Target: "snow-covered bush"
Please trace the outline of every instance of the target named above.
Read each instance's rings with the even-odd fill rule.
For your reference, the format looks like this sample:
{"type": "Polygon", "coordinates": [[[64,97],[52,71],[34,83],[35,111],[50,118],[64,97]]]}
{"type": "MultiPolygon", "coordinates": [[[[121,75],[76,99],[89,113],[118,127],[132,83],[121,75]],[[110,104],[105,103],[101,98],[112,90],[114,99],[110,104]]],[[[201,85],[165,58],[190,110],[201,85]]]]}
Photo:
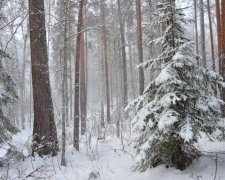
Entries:
{"type": "Polygon", "coordinates": [[[133,127],[136,135],[135,140],[135,147],[137,154],[137,159],[136,170],[143,171],[150,167],[155,167],[164,163],[167,167],[173,167],[182,170],[191,164],[193,160],[199,157],[200,153],[194,148],[194,143],[197,142],[202,132],[206,133],[209,137],[222,139],[222,133],[224,128],[220,123],[220,104],[224,103],[215,96],[216,87],[224,87],[225,85],[221,76],[211,70],[199,67],[197,62],[200,57],[194,53],[194,44],[184,37],[184,26],[187,22],[184,18],[183,11],[175,6],[175,0],[171,0],[164,3],[158,3],[157,7],[156,20],[153,25],[162,25],[162,36],[148,43],[151,44],[162,43],[162,53],[155,59],[144,62],[141,66],[150,69],[153,73],[156,69],[160,71],[156,77],[146,88],[142,96],[141,96],[130,104],[136,107],[137,113],[133,120],[133,127]]]}

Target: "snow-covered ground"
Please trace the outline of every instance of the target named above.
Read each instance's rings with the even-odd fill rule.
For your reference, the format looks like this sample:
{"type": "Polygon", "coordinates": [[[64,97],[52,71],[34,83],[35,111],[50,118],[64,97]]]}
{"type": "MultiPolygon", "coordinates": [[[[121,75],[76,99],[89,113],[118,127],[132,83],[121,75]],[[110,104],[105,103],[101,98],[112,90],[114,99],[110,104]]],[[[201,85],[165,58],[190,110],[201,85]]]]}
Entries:
{"type": "MultiPolygon", "coordinates": [[[[51,158],[27,157],[24,161],[16,162],[11,162],[8,167],[0,167],[0,179],[34,179],[38,179],[67,180],[87,180],[91,179],[106,180],[178,180],[187,180],[191,179],[196,180],[211,180],[215,179],[215,173],[217,180],[225,180],[225,154],[221,153],[225,150],[225,143],[215,142],[209,142],[202,138],[198,145],[201,150],[213,152],[222,151],[218,153],[217,164],[215,158],[215,153],[212,153],[213,156],[203,156],[184,171],[180,171],[173,168],[166,169],[163,165],[149,170],[143,173],[133,172],[132,167],[134,161],[133,157],[134,155],[130,147],[128,146],[129,138],[124,138],[124,146],[122,146],[120,139],[113,137],[108,137],[104,140],[93,140],[90,148],[89,149],[85,143],[82,143],[80,152],[76,152],[72,146],[68,146],[66,154],[67,166],[65,167],[60,166],[60,153],[55,157],[51,158]]],[[[14,137],[12,143],[14,145],[26,155],[28,155],[31,138],[27,139],[26,137],[31,137],[31,133],[27,131],[23,131],[14,137]]],[[[0,149],[0,157],[5,154],[7,146],[0,149]]]]}

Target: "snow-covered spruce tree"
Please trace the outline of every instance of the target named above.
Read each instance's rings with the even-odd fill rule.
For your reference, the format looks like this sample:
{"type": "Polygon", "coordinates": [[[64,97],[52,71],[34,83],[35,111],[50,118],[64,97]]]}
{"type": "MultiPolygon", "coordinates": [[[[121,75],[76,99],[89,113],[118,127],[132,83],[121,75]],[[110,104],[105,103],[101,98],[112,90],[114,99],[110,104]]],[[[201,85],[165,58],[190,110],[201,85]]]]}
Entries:
{"type": "Polygon", "coordinates": [[[10,120],[5,117],[3,113],[3,106],[7,106],[6,105],[15,101],[17,97],[15,91],[15,85],[12,79],[7,73],[4,68],[2,64],[2,61],[5,59],[9,59],[10,57],[7,53],[0,49],[0,144],[5,142],[10,139],[12,134],[18,132],[17,128],[14,127],[10,121],[10,120]]]}
{"type": "MultiPolygon", "coordinates": [[[[3,66],[3,61],[9,59],[11,59],[10,55],[3,50],[2,49],[3,44],[1,42],[1,38],[0,40],[0,145],[8,140],[9,140],[12,134],[18,132],[18,130],[11,124],[10,120],[5,117],[3,113],[3,106],[5,106],[9,103],[15,101],[17,97],[15,91],[15,85],[12,79],[5,70],[3,66]]],[[[1,1],[0,4],[0,23],[4,23],[2,22],[6,19],[5,18],[2,12],[3,12],[4,1],[1,1]]],[[[2,33],[0,30],[0,38],[2,34],[2,33]]]]}
{"type": "Polygon", "coordinates": [[[159,73],[156,77],[146,88],[142,96],[141,96],[130,104],[136,107],[137,113],[133,121],[133,126],[135,133],[135,140],[134,142],[137,155],[137,161],[135,169],[140,171],[144,171],[148,168],[164,164],[168,167],[174,167],[178,169],[183,170],[192,163],[192,161],[200,156],[199,151],[194,147],[194,143],[197,142],[202,132],[213,138],[222,138],[222,133],[224,128],[220,123],[220,104],[223,102],[215,97],[214,90],[218,87],[224,87],[224,83],[222,77],[211,70],[199,67],[197,63],[198,56],[194,54],[194,44],[184,37],[184,30],[183,26],[187,23],[181,9],[175,7],[175,0],[167,0],[167,3],[158,3],[157,7],[158,9],[155,25],[162,25],[163,35],[159,38],[148,43],[153,44],[162,43],[162,53],[155,59],[149,60],[139,66],[150,68],[153,73],[155,69],[159,69],[159,73]]]}
{"type": "Polygon", "coordinates": [[[10,121],[10,120],[5,117],[3,113],[3,106],[5,106],[9,103],[11,103],[15,101],[17,97],[15,91],[15,85],[12,79],[7,73],[4,69],[2,62],[3,59],[10,58],[9,55],[4,52],[5,51],[0,50],[0,144],[5,142],[10,139],[12,134],[18,132],[17,128],[14,127],[10,121]]]}

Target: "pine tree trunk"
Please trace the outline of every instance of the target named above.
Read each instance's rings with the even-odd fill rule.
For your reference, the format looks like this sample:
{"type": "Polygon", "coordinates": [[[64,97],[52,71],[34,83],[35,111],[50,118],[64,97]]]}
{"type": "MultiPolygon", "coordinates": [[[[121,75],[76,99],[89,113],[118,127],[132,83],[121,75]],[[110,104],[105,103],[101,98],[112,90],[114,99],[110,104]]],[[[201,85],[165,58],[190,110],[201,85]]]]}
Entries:
{"type": "MultiPolygon", "coordinates": [[[[88,31],[86,31],[85,34],[85,110],[86,122],[87,120],[87,112],[88,104],[87,106],[88,98],[88,31]]],[[[88,0],[86,0],[85,7],[85,26],[87,29],[88,24],[87,26],[87,6],[88,0]]]]}
{"type": "Polygon", "coordinates": [[[80,51],[81,53],[81,46],[80,48],[82,38],[83,20],[83,12],[84,0],[80,0],[79,6],[78,21],[77,32],[76,47],[76,51],[75,70],[75,93],[74,112],[74,135],[73,146],[77,149],[75,150],[79,151],[79,137],[80,133],[79,129],[80,125],[79,126],[80,122],[79,116],[80,116],[79,110],[80,104],[79,99],[80,101],[80,91],[79,93],[80,85],[80,64],[81,56],[80,51]]]}
{"type": "Polygon", "coordinates": [[[215,61],[214,46],[214,42],[213,33],[212,24],[211,15],[210,4],[210,0],[207,0],[207,5],[208,15],[209,23],[210,35],[211,47],[212,61],[212,67],[215,72],[215,61]]]}
{"type": "Polygon", "coordinates": [[[52,100],[50,83],[49,76],[48,62],[47,45],[46,38],[45,19],[44,4],[44,0],[29,0],[29,16],[30,34],[31,50],[32,72],[33,97],[34,103],[34,118],[33,137],[33,141],[32,154],[37,151],[41,156],[50,154],[52,155],[56,155],[58,148],[57,135],[56,130],[56,126],[54,120],[54,113],[52,100]]]}
{"type": "MultiPolygon", "coordinates": [[[[70,38],[68,39],[68,43],[69,51],[71,53],[68,53],[69,69],[69,94],[68,92],[69,98],[69,102],[68,107],[69,105],[69,110],[70,118],[69,116],[68,121],[67,125],[70,126],[68,125],[72,122],[73,116],[73,80],[72,75],[73,77],[72,59],[72,52],[73,54],[72,48],[73,44],[72,42],[72,38],[70,38]]],[[[71,13],[72,15],[72,3],[73,2],[69,1],[69,6],[70,8],[68,10],[68,16],[69,20],[68,25],[68,36],[69,38],[71,36],[72,32],[72,26],[71,21],[72,17],[71,13]]]]}
{"type": "MultiPolygon", "coordinates": [[[[142,62],[143,64],[143,56],[142,39],[142,23],[141,6],[141,0],[136,0],[136,8],[137,24],[137,36],[138,52],[138,57],[140,65],[142,62]]],[[[139,95],[142,95],[144,90],[144,73],[143,68],[140,68],[139,71],[139,95]]]]}
{"type": "Polygon", "coordinates": [[[198,35],[198,25],[197,10],[197,2],[196,1],[198,0],[194,0],[194,10],[195,24],[195,36],[196,50],[196,54],[199,54],[199,50],[198,35]]]}
{"type": "MultiPolygon", "coordinates": [[[[101,88],[100,86],[101,90],[100,88],[101,95],[100,93],[101,98],[100,96],[101,100],[100,105],[101,126],[103,129],[105,126],[105,119],[104,104],[105,90],[104,92],[105,87],[104,89],[105,85],[104,76],[104,60],[103,49],[101,45],[101,40],[100,41],[99,39],[99,45],[98,46],[100,57],[100,69],[101,73],[100,71],[101,80],[100,84],[101,88]]],[[[100,39],[102,38],[101,37],[101,33],[99,38],[100,39]]]]}
{"type": "Polygon", "coordinates": [[[215,0],[216,6],[216,13],[217,29],[217,42],[218,56],[219,68],[219,72],[222,76],[222,68],[220,55],[221,51],[221,22],[220,17],[221,19],[220,14],[220,0],[215,0]]]}
{"type": "Polygon", "coordinates": [[[110,97],[109,84],[109,80],[108,65],[108,61],[107,46],[108,48],[107,41],[106,29],[105,18],[105,3],[102,1],[101,0],[100,7],[101,15],[102,31],[102,37],[103,51],[104,67],[105,77],[105,81],[106,103],[106,113],[107,123],[109,124],[111,120],[110,117],[110,97]]]}
{"type": "Polygon", "coordinates": [[[207,66],[206,58],[205,43],[205,30],[204,15],[204,9],[203,0],[200,0],[200,22],[201,38],[201,54],[203,59],[202,60],[202,65],[205,69],[207,66]]]}
{"type": "Polygon", "coordinates": [[[86,107],[85,100],[86,92],[85,81],[86,77],[85,72],[85,59],[84,42],[84,33],[81,33],[80,50],[80,106],[81,128],[81,135],[85,134],[86,130],[86,107]]]}
{"type": "Polygon", "coordinates": [[[123,71],[123,106],[125,107],[127,105],[128,101],[127,84],[128,86],[127,77],[127,68],[126,51],[126,47],[125,36],[124,25],[122,15],[121,8],[121,4],[120,0],[117,0],[118,9],[119,23],[121,43],[122,57],[122,61],[123,65],[122,63],[123,71]]]}
{"type": "Polygon", "coordinates": [[[27,49],[26,51],[27,47],[27,31],[24,37],[23,58],[22,76],[21,92],[20,100],[21,102],[21,117],[22,129],[25,129],[25,124],[24,109],[24,102],[25,98],[24,100],[25,82],[25,75],[26,69],[25,71],[26,67],[26,59],[27,61],[26,55],[27,49]]]}
{"type": "MultiPolygon", "coordinates": [[[[221,5],[221,52],[220,54],[221,62],[222,68],[221,66],[222,76],[225,80],[225,1],[222,0],[221,5]]],[[[222,93],[221,91],[222,100],[225,101],[225,88],[223,88],[222,93]]],[[[223,106],[222,113],[223,111],[223,115],[225,118],[225,106],[223,106]]]]}
{"type": "Polygon", "coordinates": [[[65,149],[66,143],[66,124],[68,121],[68,110],[67,101],[68,97],[67,92],[68,87],[67,86],[67,64],[68,56],[67,58],[68,52],[68,41],[67,37],[68,29],[68,18],[67,13],[68,1],[64,1],[64,13],[65,11],[64,18],[64,52],[63,71],[62,89],[62,149],[61,160],[61,164],[62,166],[66,166],[65,151],[67,150],[65,149]]]}
{"type": "MultiPolygon", "coordinates": [[[[128,46],[129,44],[128,49],[129,65],[130,81],[130,90],[132,99],[134,99],[136,96],[136,90],[135,86],[136,82],[134,72],[135,72],[134,68],[136,68],[133,66],[134,60],[137,58],[133,58],[133,57],[135,53],[133,52],[135,48],[132,47],[134,42],[133,43],[134,28],[133,30],[134,24],[134,10],[132,5],[132,9],[131,7],[127,22],[127,26],[128,34],[127,36],[128,46]]],[[[140,84],[139,87],[141,87],[140,84]]],[[[138,78],[140,77],[139,75],[138,78]]],[[[138,80],[137,82],[139,82],[138,80]]]]}

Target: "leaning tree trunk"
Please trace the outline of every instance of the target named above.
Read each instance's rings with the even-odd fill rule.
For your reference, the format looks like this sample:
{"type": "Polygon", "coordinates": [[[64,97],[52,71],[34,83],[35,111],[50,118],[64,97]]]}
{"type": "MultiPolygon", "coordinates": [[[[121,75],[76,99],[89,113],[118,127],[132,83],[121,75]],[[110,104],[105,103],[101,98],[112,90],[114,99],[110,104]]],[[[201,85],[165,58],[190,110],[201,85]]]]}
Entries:
{"type": "Polygon", "coordinates": [[[57,138],[56,127],[54,120],[54,113],[51,92],[49,76],[48,61],[47,47],[46,38],[45,19],[44,4],[44,0],[29,0],[29,14],[30,36],[31,52],[32,74],[33,95],[34,105],[34,115],[33,138],[32,155],[36,151],[40,156],[49,154],[56,155],[58,148],[57,138]]]}
{"type": "Polygon", "coordinates": [[[77,149],[75,150],[79,151],[79,134],[80,136],[79,125],[80,121],[79,117],[80,113],[79,114],[80,100],[80,94],[79,90],[80,86],[80,62],[81,56],[80,51],[81,53],[81,46],[80,48],[82,38],[83,20],[83,12],[84,0],[80,0],[79,7],[78,20],[77,33],[76,46],[76,50],[75,69],[75,93],[74,112],[74,133],[73,146],[77,149]]]}

